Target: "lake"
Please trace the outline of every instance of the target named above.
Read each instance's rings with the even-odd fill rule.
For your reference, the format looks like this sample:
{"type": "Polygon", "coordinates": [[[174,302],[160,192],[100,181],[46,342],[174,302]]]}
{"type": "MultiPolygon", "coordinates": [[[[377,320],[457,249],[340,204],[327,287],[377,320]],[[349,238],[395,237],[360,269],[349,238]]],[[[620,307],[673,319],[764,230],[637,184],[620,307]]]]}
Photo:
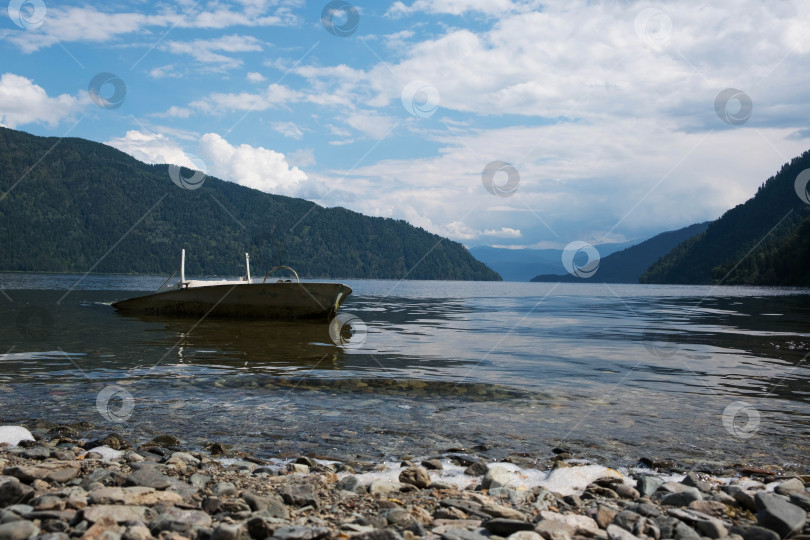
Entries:
{"type": "Polygon", "coordinates": [[[640,458],[806,466],[810,448],[810,290],[776,288],[528,283],[345,280],[354,291],[341,308],[341,320],[330,324],[142,317],[118,314],[109,303],[157,289],[162,277],[45,275],[0,274],[0,424],[89,422],[99,434],[117,432],[138,440],[164,433],[176,435],[190,448],[221,441],[262,457],[307,453],[338,458],[396,459],[404,455],[424,456],[454,448],[473,448],[495,460],[514,455],[542,459],[555,447],[569,449],[578,457],[619,465],[635,464],[640,458]]]}

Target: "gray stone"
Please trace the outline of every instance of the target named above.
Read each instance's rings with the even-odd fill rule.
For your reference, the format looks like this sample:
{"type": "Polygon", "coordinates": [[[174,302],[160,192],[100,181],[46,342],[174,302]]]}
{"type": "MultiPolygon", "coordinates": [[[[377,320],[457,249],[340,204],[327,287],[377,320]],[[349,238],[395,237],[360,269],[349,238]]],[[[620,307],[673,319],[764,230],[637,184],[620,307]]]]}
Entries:
{"type": "Polygon", "coordinates": [[[48,533],[40,534],[35,537],[35,540],[69,540],[70,538],[66,533],[62,532],[50,532],[48,533]]]}
{"type": "Polygon", "coordinates": [[[404,484],[397,482],[392,482],[380,479],[372,481],[368,488],[368,492],[371,494],[385,494],[395,492],[399,492],[404,484]]]}
{"type": "Polygon", "coordinates": [[[483,462],[475,462],[470,465],[464,470],[464,474],[471,476],[482,476],[486,474],[488,470],[487,465],[483,462]]]}
{"type": "Polygon", "coordinates": [[[800,479],[796,478],[791,478],[777,485],[774,490],[777,493],[782,495],[789,496],[791,492],[804,492],[804,483],[800,479]]]}
{"type": "Polygon", "coordinates": [[[810,495],[806,492],[791,492],[789,498],[792,503],[802,508],[807,511],[810,511],[810,495]]]}
{"type": "Polygon", "coordinates": [[[413,485],[420,489],[427,488],[430,484],[430,478],[426,469],[422,467],[408,467],[401,472],[399,476],[399,482],[406,484],[413,485]]]}
{"type": "Polygon", "coordinates": [[[386,528],[387,529],[377,529],[360,533],[352,536],[352,540],[402,540],[402,537],[394,530],[386,528]]]}
{"type": "Polygon", "coordinates": [[[25,540],[37,534],[39,531],[38,527],[33,522],[22,520],[1,524],[0,527],[0,540],[25,540]]]}
{"type": "Polygon", "coordinates": [[[561,521],[545,519],[536,525],[534,530],[544,538],[547,540],[571,540],[577,530],[574,527],[561,521]]]}
{"type": "Polygon", "coordinates": [[[696,540],[700,538],[700,535],[692,528],[685,523],[678,520],[674,528],[674,536],[675,540],[696,540]]]}
{"type": "Polygon", "coordinates": [[[204,489],[212,479],[211,476],[198,473],[196,473],[191,476],[189,480],[191,485],[195,487],[200,489],[204,489]]]}
{"type": "Polygon", "coordinates": [[[230,524],[222,523],[215,528],[211,536],[211,540],[249,540],[250,536],[246,527],[236,524],[230,524]]]}
{"type": "Polygon", "coordinates": [[[640,514],[629,510],[623,510],[616,514],[612,521],[612,523],[628,531],[632,532],[636,524],[642,517],[640,514]]]}
{"type": "Polygon", "coordinates": [[[439,533],[440,537],[444,540],[487,540],[489,535],[482,534],[487,531],[484,529],[473,531],[467,529],[459,528],[457,529],[446,529],[439,533]]]}
{"type": "Polygon", "coordinates": [[[520,531],[531,531],[534,529],[534,525],[523,520],[502,518],[494,518],[484,522],[484,527],[492,533],[502,536],[507,536],[520,531]]]}
{"type": "Polygon", "coordinates": [[[84,519],[93,523],[103,518],[107,517],[119,523],[130,521],[143,521],[146,519],[147,507],[143,506],[102,505],[85,507],[82,511],[84,519]]]}
{"type": "Polygon", "coordinates": [[[757,510],[757,520],[760,525],[776,531],[783,539],[801,530],[807,519],[807,512],[803,509],[789,502],[787,498],[773,493],[760,492],[756,494],[755,499],[757,510]]]}
{"type": "Polygon", "coordinates": [[[730,529],[730,533],[741,536],[745,540],[780,540],[780,536],[775,532],[767,528],[758,526],[751,526],[747,527],[741,526],[735,526],[730,529]]]}
{"type": "Polygon", "coordinates": [[[310,484],[293,484],[291,485],[286,485],[279,489],[279,493],[286,504],[302,507],[307,506],[319,507],[320,501],[314,487],[310,484]]]}
{"type": "Polygon", "coordinates": [[[424,461],[420,464],[426,469],[433,470],[443,470],[443,466],[442,462],[438,459],[429,459],[424,461]]]}
{"type": "Polygon", "coordinates": [[[639,538],[634,535],[630,532],[621,527],[614,524],[610,524],[606,529],[609,540],[639,540],[639,538]]]}
{"type": "Polygon", "coordinates": [[[660,478],[653,476],[640,476],[637,481],[636,488],[642,495],[649,496],[653,494],[663,482],[660,478]]]}
{"type": "Polygon", "coordinates": [[[213,495],[218,497],[225,496],[232,496],[237,494],[237,488],[233,483],[229,482],[217,482],[211,489],[213,495]]]}
{"type": "Polygon", "coordinates": [[[388,524],[404,529],[412,527],[415,523],[413,516],[405,509],[397,507],[385,510],[380,515],[386,519],[388,524]]]}
{"type": "Polygon", "coordinates": [[[635,500],[641,496],[639,491],[628,485],[623,483],[619,483],[614,486],[613,490],[622,498],[635,500]]]}
{"type": "Polygon", "coordinates": [[[358,488],[361,485],[359,480],[356,476],[352,475],[348,475],[338,481],[336,485],[336,489],[346,491],[353,492],[357,492],[358,488]]]}
{"type": "Polygon", "coordinates": [[[76,477],[79,473],[80,469],[80,465],[76,462],[54,461],[50,461],[35,465],[28,465],[7,467],[3,470],[3,474],[9,476],[13,476],[26,483],[30,483],[37,479],[60,483],[68,482],[76,477]]]}
{"type": "Polygon", "coordinates": [[[324,527],[317,527],[315,528],[299,526],[289,526],[276,529],[272,538],[279,540],[316,540],[322,538],[329,537],[331,534],[329,529],[324,527]]]}
{"type": "Polygon", "coordinates": [[[700,520],[695,522],[695,529],[700,532],[704,536],[715,539],[724,537],[728,535],[728,531],[720,520],[714,519],[707,520],[700,520]]]}
{"type": "Polygon", "coordinates": [[[289,512],[285,506],[281,498],[275,495],[267,496],[260,496],[254,493],[248,491],[243,493],[243,498],[245,501],[254,512],[261,512],[263,517],[267,517],[283,519],[289,519],[289,512]]]}
{"type": "Polygon", "coordinates": [[[30,499],[34,490],[29,486],[21,483],[16,477],[0,475],[0,507],[4,507],[12,504],[30,499]]]}
{"type": "Polygon", "coordinates": [[[660,501],[662,505],[679,506],[684,507],[689,505],[692,501],[702,500],[702,496],[699,490],[693,487],[688,487],[682,491],[668,494],[663,497],[660,501]]]}
{"type": "Polygon", "coordinates": [[[707,482],[702,479],[698,473],[692,472],[688,472],[684,478],[681,483],[687,486],[694,487],[703,493],[707,493],[711,491],[711,485],[707,482]]]}
{"type": "Polygon", "coordinates": [[[508,536],[508,540],[542,540],[542,537],[537,533],[533,531],[518,531],[508,536]]]}
{"type": "Polygon", "coordinates": [[[152,533],[156,536],[162,531],[185,532],[200,528],[211,526],[212,521],[209,515],[202,511],[198,510],[189,510],[172,507],[167,509],[164,513],[158,515],[150,522],[149,527],[152,533]]]}
{"type": "Polygon", "coordinates": [[[164,489],[171,486],[171,480],[153,465],[147,467],[143,467],[133,472],[126,477],[127,483],[132,485],[157,489],[164,489]]]}
{"type": "Polygon", "coordinates": [[[484,513],[495,518],[501,518],[517,520],[526,520],[526,516],[524,513],[512,508],[488,502],[482,505],[481,510],[484,513]]]}
{"type": "Polygon", "coordinates": [[[757,510],[755,498],[753,493],[743,490],[735,491],[732,496],[743,509],[753,512],[756,512],[757,510]]]}
{"type": "Polygon", "coordinates": [[[483,489],[488,489],[506,487],[510,481],[514,480],[514,473],[504,468],[496,466],[488,469],[487,473],[483,477],[481,485],[483,489]]]}
{"type": "Polygon", "coordinates": [[[27,449],[23,452],[23,456],[30,459],[46,459],[51,457],[51,452],[49,448],[39,446],[27,449]]]}

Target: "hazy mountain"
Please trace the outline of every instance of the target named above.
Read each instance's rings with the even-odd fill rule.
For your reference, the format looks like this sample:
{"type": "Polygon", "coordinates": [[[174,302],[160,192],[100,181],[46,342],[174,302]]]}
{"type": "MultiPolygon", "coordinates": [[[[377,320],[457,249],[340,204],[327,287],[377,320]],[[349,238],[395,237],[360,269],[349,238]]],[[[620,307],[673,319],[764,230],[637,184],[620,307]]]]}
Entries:
{"type": "Polygon", "coordinates": [[[591,278],[585,279],[574,276],[568,273],[561,275],[539,275],[530,280],[537,282],[574,282],[631,283],[638,283],[639,278],[649,266],[671,251],[675,246],[692,237],[705,231],[711,222],[704,222],[679,229],[659,234],[641,243],[623,250],[604,257],[600,254],[600,263],[597,271],[591,278]]]}
{"type": "MultiPolygon", "coordinates": [[[[528,281],[539,274],[561,274],[566,272],[562,263],[562,250],[552,249],[512,249],[477,246],[469,250],[474,257],[499,273],[505,281],[528,281]]],[[[600,244],[596,246],[600,253],[605,256],[633,245],[636,242],[626,242],[611,244],[600,244]]]]}
{"type": "MultiPolygon", "coordinates": [[[[403,279],[498,280],[499,276],[469,254],[462,245],[398,220],[368,217],[342,208],[326,209],[305,200],[268,194],[209,176],[197,190],[182,189],[173,183],[167,165],[147,165],[107,145],[80,139],[44,138],[0,127],[0,270],[23,271],[167,273],[177,267],[181,248],[187,249],[189,274],[242,274],[244,252],[250,252],[256,276],[277,264],[291,265],[305,277],[342,277],[403,279]]],[[[183,171],[190,178],[192,171],[183,171]]]]}

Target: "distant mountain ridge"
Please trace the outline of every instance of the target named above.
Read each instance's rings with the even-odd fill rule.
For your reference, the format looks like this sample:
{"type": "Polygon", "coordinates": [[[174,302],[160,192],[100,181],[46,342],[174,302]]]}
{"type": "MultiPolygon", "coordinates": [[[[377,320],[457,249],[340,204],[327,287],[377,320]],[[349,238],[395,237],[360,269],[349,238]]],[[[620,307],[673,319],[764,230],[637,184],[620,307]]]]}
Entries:
{"type": "Polygon", "coordinates": [[[530,280],[534,282],[589,282],[612,283],[638,283],[640,277],[650,265],[654,263],[684,241],[705,231],[711,222],[704,222],[695,224],[673,231],[664,232],[638,244],[604,257],[600,256],[599,268],[591,278],[581,278],[567,273],[563,275],[538,275],[530,280]]]}
{"type": "Polygon", "coordinates": [[[265,193],[208,176],[199,190],[183,190],[172,182],[166,165],[147,165],[109,146],[77,138],[61,139],[40,137],[0,127],[0,270],[69,272],[166,273],[176,268],[181,247],[187,249],[187,273],[197,275],[240,275],[243,271],[244,253],[249,251],[255,276],[276,265],[290,265],[305,277],[405,279],[500,280],[500,276],[472,257],[462,245],[399,220],[370,217],[342,208],[324,208],[305,200],[265,193]]]}
{"type": "Polygon", "coordinates": [[[797,176],[804,170],[810,168],[810,150],[782,166],[779,172],[761,185],[754,197],[730,210],[709,225],[705,232],[687,240],[674,248],[669,254],[651,266],[640,278],[641,283],[784,285],[810,286],[810,206],[797,195],[795,185],[797,176]]]}
{"type": "MultiPolygon", "coordinates": [[[[562,274],[566,272],[562,262],[563,249],[513,249],[484,246],[477,246],[468,250],[475,258],[494,270],[506,281],[529,281],[535,276],[542,273],[555,274],[562,274]]],[[[635,241],[611,244],[600,244],[596,246],[601,254],[608,255],[634,245],[635,241]]]]}

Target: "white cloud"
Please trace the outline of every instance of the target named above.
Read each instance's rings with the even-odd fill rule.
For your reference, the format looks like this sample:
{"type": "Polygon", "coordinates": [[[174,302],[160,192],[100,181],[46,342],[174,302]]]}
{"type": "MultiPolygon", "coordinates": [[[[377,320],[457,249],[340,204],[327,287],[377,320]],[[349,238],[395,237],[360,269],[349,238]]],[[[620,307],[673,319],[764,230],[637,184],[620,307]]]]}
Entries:
{"type": "Polygon", "coordinates": [[[255,72],[250,72],[246,74],[246,79],[250,82],[254,83],[258,83],[266,81],[266,77],[264,77],[261,73],[255,72]]]}
{"type": "Polygon", "coordinates": [[[153,43],[157,41],[148,29],[179,28],[222,29],[234,26],[256,27],[279,26],[290,26],[298,24],[298,19],[285,7],[275,7],[268,4],[261,7],[248,5],[244,11],[236,11],[221,7],[212,11],[202,11],[188,16],[188,8],[175,12],[167,11],[152,15],[140,13],[111,13],[100,11],[94,7],[61,7],[48,5],[47,17],[41,27],[35,30],[8,31],[3,34],[5,38],[27,54],[59,43],[80,42],[108,42],[128,34],[144,34],[153,43]]]}
{"type": "Polygon", "coordinates": [[[521,238],[521,230],[507,227],[502,227],[496,230],[492,229],[487,229],[482,232],[483,236],[495,237],[502,238],[521,238]]]}
{"type": "Polygon", "coordinates": [[[130,155],[141,161],[152,164],[173,164],[197,169],[192,159],[177,143],[160,133],[146,133],[136,130],[127,131],[126,136],[107,140],[106,144],[130,155]]]}
{"type": "Polygon", "coordinates": [[[379,140],[389,135],[396,124],[395,120],[390,117],[367,112],[358,112],[347,117],[346,123],[363,134],[373,139],[379,140]]]}
{"type": "Polygon", "coordinates": [[[236,93],[213,93],[204,98],[191,103],[190,107],[209,113],[220,113],[224,111],[261,111],[300,101],[304,98],[301,92],[279,84],[270,84],[266,90],[258,94],[246,92],[236,93]]]}
{"type": "Polygon", "coordinates": [[[192,56],[196,61],[206,64],[217,64],[220,69],[231,69],[243,65],[243,60],[225,55],[219,52],[233,53],[262,51],[261,42],[253,36],[233,35],[213,39],[200,39],[186,42],[170,41],[163,47],[173,54],[184,54],[192,56]]]}
{"type": "Polygon", "coordinates": [[[461,15],[467,12],[477,12],[489,15],[503,15],[515,7],[511,0],[415,0],[410,6],[401,1],[395,1],[386,14],[391,17],[397,17],[422,12],[437,14],[444,14],[461,15]]]}
{"type": "Polygon", "coordinates": [[[198,149],[198,153],[208,166],[209,172],[215,176],[233,181],[241,185],[270,193],[293,194],[299,193],[307,179],[306,174],[296,167],[291,167],[283,154],[261,147],[255,147],[244,144],[235,147],[217,134],[209,133],[202,136],[198,149]]]}
{"type": "Polygon", "coordinates": [[[274,130],[286,137],[298,140],[302,139],[303,135],[303,131],[293,122],[274,122],[270,125],[274,130]]]}
{"type": "Polygon", "coordinates": [[[77,97],[65,94],[54,97],[49,97],[46,91],[30,79],[11,73],[5,73],[0,78],[0,125],[11,128],[15,128],[21,125],[35,123],[46,124],[53,127],[66,118],[70,117],[90,101],[85,94],[81,94],[77,97]]]}
{"type": "Polygon", "coordinates": [[[175,64],[167,64],[169,65],[159,66],[154,68],[150,70],[149,75],[154,78],[158,79],[163,78],[179,78],[182,76],[177,70],[175,64]]]}

